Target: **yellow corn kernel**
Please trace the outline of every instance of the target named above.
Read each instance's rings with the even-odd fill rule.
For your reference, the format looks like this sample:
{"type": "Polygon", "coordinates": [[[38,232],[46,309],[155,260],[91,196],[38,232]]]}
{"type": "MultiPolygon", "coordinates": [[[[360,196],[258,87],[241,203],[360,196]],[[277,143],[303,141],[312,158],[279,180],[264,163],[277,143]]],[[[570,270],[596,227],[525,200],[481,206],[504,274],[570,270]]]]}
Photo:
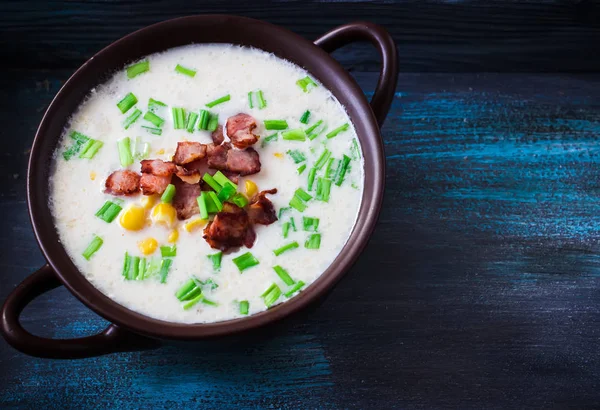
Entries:
{"type": "Polygon", "coordinates": [[[160,155],[164,154],[165,152],[165,150],[163,149],[161,149],[156,152],[156,153],[160,155]]]}
{"type": "Polygon", "coordinates": [[[178,240],[179,236],[179,233],[177,229],[173,229],[169,234],[168,239],[167,239],[169,243],[174,243],[178,240]]]}
{"type": "Polygon", "coordinates": [[[138,205],[131,205],[123,212],[120,218],[120,223],[122,227],[128,230],[136,231],[141,229],[145,226],[146,218],[145,212],[144,208],[138,205]]]}
{"type": "Polygon", "coordinates": [[[170,204],[161,202],[155,206],[152,212],[152,218],[155,223],[163,224],[169,227],[173,226],[176,219],[176,211],[174,207],[170,204]]]}
{"type": "Polygon", "coordinates": [[[277,152],[273,154],[275,157],[280,158],[280,159],[284,157],[284,154],[282,153],[277,152]]]}
{"type": "Polygon", "coordinates": [[[207,222],[207,220],[200,219],[199,217],[188,222],[184,225],[184,229],[188,232],[190,233],[205,225],[207,222]]]}
{"type": "Polygon", "coordinates": [[[245,183],[246,196],[249,198],[252,198],[258,192],[258,188],[256,184],[251,180],[246,180],[245,183]]]}
{"type": "Polygon", "coordinates": [[[157,248],[158,247],[158,243],[156,239],[155,239],[151,237],[148,238],[143,240],[138,243],[138,246],[141,252],[145,255],[149,255],[153,253],[157,248]]]}
{"type": "Polygon", "coordinates": [[[91,180],[93,181],[95,180],[97,175],[96,172],[92,171],[91,171],[89,175],[91,180]]]}
{"type": "Polygon", "coordinates": [[[150,195],[148,196],[144,195],[141,200],[141,205],[142,203],[143,208],[148,210],[152,208],[157,201],[158,197],[157,195],[150,195]]]}

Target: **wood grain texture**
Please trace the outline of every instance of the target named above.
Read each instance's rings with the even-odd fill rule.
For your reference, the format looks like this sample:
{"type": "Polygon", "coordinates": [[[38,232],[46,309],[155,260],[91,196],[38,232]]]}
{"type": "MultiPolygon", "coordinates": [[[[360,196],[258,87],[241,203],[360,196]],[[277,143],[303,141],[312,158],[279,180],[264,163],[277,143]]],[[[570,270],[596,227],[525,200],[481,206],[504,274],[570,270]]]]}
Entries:
{"type": "MultiPolygon", "coordinates": [[[[591,72],[600,70],[600,54],[597,46],[600,42],[600,3],[596,0],[496,1],[371,1],[367,2],[345,1],[265,1],[239,2],[228,0],[216,0],[209,2],[191,2],[183,0],[170,0],[167,8],[162,0],[40,1],[4,0],[0,6],[0,64],[6,67],[21,68],[70,68],[78,65],[105,46],[132,31],[166,19],[196,14],[236,14],[265,20],[285,27],[312,40],[333,27],[355,20],[367,20],[383,25],[391,32],[399,46],[402,72],[471,72],[475,71],[508,72],[536,71],[549,72],[591,72]]],[[[378,71],[377,56],[369,46],[358,44],[335,54],[354,71],[378,71]]]]}

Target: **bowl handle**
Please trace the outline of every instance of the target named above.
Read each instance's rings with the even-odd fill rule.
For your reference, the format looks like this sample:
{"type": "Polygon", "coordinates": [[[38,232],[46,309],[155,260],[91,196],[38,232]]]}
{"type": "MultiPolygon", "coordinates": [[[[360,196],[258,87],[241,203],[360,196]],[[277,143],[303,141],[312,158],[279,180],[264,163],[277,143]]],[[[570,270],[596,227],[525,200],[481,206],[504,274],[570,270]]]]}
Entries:
{"type": "Polygon", "coordinates": [[[110,325],[100,333],[92,336],[72,339],[54,339],[44,338],[31,334],[22,327],[19,321],[20,314],[27,305],[38,296],[55,288],[62,284],[53,270],[49,265],[45,265],[27,278],[13,290],[2,307],[1,316],[0,331],[9,344],[21,352],[37,357],[63,359],[81,358],[97,356],[117,352],[143,350],[158,347],[160,342],[130,332],[114,324],[110,325]]]}
{"type": "Polygon", "coordinates": [[[382,67],[380,71],[380,76],[375,91],[370,103],[373,111],[380,127],[381,127],[389,111],[394,95],[396,88],[398,72],[398,57],[395,42],[389,33],[382,26],[367,22],[355,22],[340,26],[326,33],[314,41],[315,44],[330,53],[343,46],[356,41],[370,41],[378,50],[382,59],[382,67]]]}

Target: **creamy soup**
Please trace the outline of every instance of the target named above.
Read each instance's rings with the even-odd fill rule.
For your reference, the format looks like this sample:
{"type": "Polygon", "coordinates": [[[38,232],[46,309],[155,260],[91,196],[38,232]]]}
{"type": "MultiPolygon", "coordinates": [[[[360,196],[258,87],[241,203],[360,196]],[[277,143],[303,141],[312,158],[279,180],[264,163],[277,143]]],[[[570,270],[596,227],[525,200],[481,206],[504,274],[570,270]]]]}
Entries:
{"type": "Polygon", "coordinates": [[[304,69],[266,52],[238,46],[212,44],[180,47],[150,56],[118,72],[92,92],[73,115],[56,150],[51,181],[51,208],[61,241],[76,266],[95,287],[119,304],[147,316],[171,322],[198,323],[221,321],[255,314],[288,300],[302,292],[326,270],[340,252],[353,228],[361,201],[363,185],[363,160],[354,128],[342,105],[304,69]],[[241,217],[246,224],[243,239],[223,239],[217,225],[238,223],[241,217]],[[175,208],[184,189],[194,198],[187,209],[175,208]],[[212,140],[223,126],[224,142],[212,140]],[[275,188],[277,192],[258,196],[258,192],[275,188]],[[252,204],[258,208],[258,217],[251,211],[252,204]],[[168,168],[164,173],[157,164],[168,168]]]}

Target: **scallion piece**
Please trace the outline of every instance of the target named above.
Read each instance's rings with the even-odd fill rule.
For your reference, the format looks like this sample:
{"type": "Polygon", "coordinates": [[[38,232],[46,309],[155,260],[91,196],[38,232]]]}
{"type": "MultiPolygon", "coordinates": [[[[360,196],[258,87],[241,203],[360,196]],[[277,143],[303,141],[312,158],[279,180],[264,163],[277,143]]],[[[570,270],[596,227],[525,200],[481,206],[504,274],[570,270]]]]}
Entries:
{"type": "Polygon", "coordinates": [[[111,201],[106,201],[104,205],[96,212],[95,216],[96,216],[108,223],[112,222],[120,212],[123,208],[121,206],[111,201]]]}
{"type": "Polygon", "coordinates": [[[317,181],[316,199],[320,201],[329,202],[330,190],[332,181],[330,179],[319,177],[317,181]]]}
{"type": "Polygon", "coordinates": [[[295,293],[301,289],[305,284],[303,281],[300,280],[296,282],[296,283],[289,291],[285,293],[285,297],[289,298],[295,293]]]}
{"type": "Polygon", "coordinates": [[[142,128],[146,129],[149,132],[155,135],[160,135],[162,134],[162,130],[159,128],[150,127],[146,126],[142,126],[142,128]]]}
{"type": "Polygon", "coordinates": [[[281,219],[284,214],[285,213],[291,210],[291,208],[289,207],[281,207],[279,210],[278,215],[278,219],[281,219]]]}
{"type": "Polygon", "coordinates": [[[306,164],[304,164],[299,167],[298,167],[297,171],[298,175],[302,174],[306,168],[306,164]]]}
{"type": "Polygon", "coordinates": [[[196,74],[196,70],[191,69],[184,67],[179,64],[177,64],[175,68],[175,71],[182,74],[193,78],[196,74]]]}
{"type": "Polygon", "coordinates": [[[183,108],[173,107],[172,110],[173,124],[174,122],[174,129],[184,129],[185,127],[185,109],[183,108]]]}
{"type": "Polygon", "coordinates": [[[181,286],[178,290],[175,295],[176,296],[178,300],[183,301],[188,299],[187,295],[189,295],[189,293],[197,288],[196,282],[193,278],[191,279],[190,279],[181,286]]]}
{"type": "Polygon", "coordinates": [[[282,293],[280,288],[274,283],[260,296],[263,298],[264,302],[267,307],[270,307],[278,300],[282,293]]]}
{"type": "Polygon", "coordinates": [[[230,200],[232,202],[236,205],[241,208],[243,208],[248,205],[248,200],[243,194],[239,193],[235,194],[230,200]]]}
{"type": "Polygon", "coordinates": [[[285,131],[284,131],[280,134],[282,135],[282,139],[286,140],[297,141],[305,141],[306,139],[306,135],[303,129],[298,128],[293,130],[285,131]]]}
{"type": "Polygon", "coordinates": [[[207,210],[209,214],[214,214],[219,212],[219,209],[217,205],[213,200],[211,195],[209,195],[209,191],[205,192],[205,199],[207,210]]]}
{"type": "Polygon", "coordinates": [[[310,116],[310,114],[311,114],[309,110],[306,110],[302,115],[299,121],[304,124],[308,124],[310,116]]]}
{"type": "Polygon", "coordinates": [[[90,138],[81,133],[77,132],[78,131],[74,131],[70,134],[70,138],[74,140],[81,145],[82,144],[88,141],[90,138]]]}
{"type": "Polygon", "coordinates": [[[228,184],[232,185],[236,190],[237,192],[237,185],[224,175],[221,171],[217,171],[213,176],[214,180],[219,184],[224,187],[227,183],[228,184]]]}
{"type": "Polygon", "coordinates": [[[126,71],[127,73],[127,77],[131,79],[145,72],[149,71],[150,66],[149,61],[145,60],[132,65],[128,67],[127,67],[126,71]]]}
{"type": "Polygon", "coordinates": [[[68,160],[75,155],[78,154],[82,146],[90,140],[90,138],[74,130],[69,136],[75,141],[73,145],[65,151],[63,153],[64,160],[68,160]]]}
{"type": "Polygon", "coordinates": [[[340,133],[349,129],[349,123],[346,123],[336,128],[330,132],[326,134],[326,138],[330,139],[336,136],[340,133]]]}
{"type": "Polygon", "coordinates": [[[244,315],[248,315],[249,309],[249,302],[246,300],[239,302],[239,308],[240,314],[244,315]]]}
{"type": "Polygon", "coordinates": [[[280,266],[278,265],[277,265],[273,267],[274,270],[284,283],[289,286],[294,284],[295,282],[289,275],[287,271],[280,266]]]}
{"type": "Polygon", "coordinates": [[[193,133],[196,122],[198,120],[198,116],[199,115],[194,112],[190,112],[188,115],[186,123],[186,129],[189,133],[193,133]]]}
{"type": "Polygon", "coordinates": [[[318,249],[320,248],[321,234],[317,233],[313,234],[311,234],[305,243],[305,248],[310,249],[318,249]]]}
{"type": "Polygon", "coordinates": [[[207,130],[210,119],[210,112],[206,110],[200,110],[200,112],[198,124],[198,129],[201,130],[207,130]]]}
{"type": "Polygon", "coordinates": [[[345,175],[348,169],[349,164],[351,160],[351,158],[346,155],[343,155],[343,157],[338,168],[335,178],[335,185],[340,187],[344,180],[345,175]]]}
{"type": "Polygon", "coordinates": [[[205,297],[202,297],[200,301],[202,303],[211,306],[218,306],[218,303],[215,302],[210,300],[205,297]]]}
{"type": "Polygon", "coordinates": [[[291,226],[290,222],[284,222],[282,226],[282,230],[283,238],[286,239],[287,239],[289,232],[290,226],[291,226]]]}
{"type": "Polygon", "coordinates": [[[208,122],[207,130],[212,132],[216,130],[218,127],[218,114],[211,114],[210,117],[209,124],[208,122]]]}
{"type": "Polygon", "coordinates": [[[318,170],[320,170],[326,163],[331,155],[331,152],[326,148],[325,147],[324,151],[318,159],[314,165],[314,167],[318,170]]]}
{"type": "Polygon", "coordinates": [[[222,257],[222,252],[220,251],[213,254],[210,254],[206,256],[212,261],[213,265],[213,269],[216,271],[220,270],[222,257]]]}
{"type": "Polygon", "coordinates": [[[298,188],[295,192],[295,196],[299,197],[302,201],[306,202],[312,199],[313,197],[301,188],[298,188]]]}
{"type": "Polygon", "coordinates": [[[330,178],[332,173],[334,169],[333,164],[335,161],[336,160],[332,157],[330,157],[326,163],[325,169],[324,171],[324,175],[326,178],[330,178]]]}
{"type": "Polygon", "coordinates": [[[224,96],[217,99],[206,104],[206,107],[211,108],[217,105],[230,100],[230,94],[228,94],[224,96]]]}
{"type": "Polygon", "coordinates": [[[257,98],[258,108],[261,109],[265,108],[267,105],[266,101],[264,98],[262,90],[259,90],[256,95],[257,95],[257,98]]]}
{"type": "Polygon", "coordinates": [[[171,266],[173,261],[169,258],[163,258],[161,262],[160,271],[159,276],[160,274],[160,283],[166,283],[166,280],[171,266]]]}
{"type": "Polygon", "coordinates": [[[290,220],[289,220],[291,228],[292,228],[295,233],[297,230],[295,223],[295,221],[293,217],[290,217],[290,220]]]}
{"type": "Polygon", "coordinates": [[[144,115],[143,119],[148,121],[152,123],[155,126],[159,128],[162,126],[165,120],[157,115],[150,111],[149,111],[144,115]]]}
{"type": "Polygon", "coordinates": [[[140,258],[138,264],[138,273],[135,279],[138,280],[143,280],[145,277],[147,269],[147,263],[146,258],[140,258]]]}
{"type": "Polygon", "coordinates": [[[306,134],[310,134],[314,132],[322,123],[323,125],[323,120],[320,120],[305,130],[306,134]]]}
{"type": "Polygon", "coordinates": [[[156,100],[152,98],[149,98],[148,105],[148,110],[153,112],[160,107],[166,107],[166,104],[160,101],[156,100]]]}
{"type": "Polygon", "coordinates": [[[161,202],[166,203],[171,203],[176,192],[175,186],[173,184],[169,184],[163,193],[161,197],[161,202]]]}
{"type": "Polygon", "coordinates": [[[126,261],[126,268],[123,274],[126,280],[135,280],[138,278],[139,274],[140,261],[140,257],[135,256],[131,256],[126,253],[125,255],[126,261]]]}
{"type": "Polygon", "coordinates": [[[283,120],[264,120],[264,124],[266,129],[269,130],[283,130],[288,128],[288,126],[287,121],[283,120]]]}
{"type": "Polygon", "coordinates": [[[297,164],[306,160],[306,158],[304,154],[300,151],[296,150],[288,150],[287,153],[291,158],[292,156],[293,162],[297,164]]]}
{"type": "Polygon", "coordinates": [[[274,250],[273,253],[274,251],[275,256],[278,256],[285,252],[299,247],[299,246],[298,242],[294,241],[279,248],[274,250]]]}
{"type": "Polygon", "coordinates": [[[194,287],[187,293],[182,297],[181,301],[189,301],[196,298],[200,295],[202,294],[202,290],[198,285],[197,281],[195,279],[191,279],[194,283],[194,287]]]}
{"type": "Polygon", "coordinates": [[[90,260],[91,256],[96,252],[99,250],[103,243],[102,239],[96,235],[94,235],[94,237],[82,254],[82,255],[86,260],[90,260]]]}
{"type": "Polygon", "coordinates": [[[218,191],[218,196],[217,194],[218,199],[222,202],[224,202],[228,200],[236,193],[236,190],[234,186],[230,184],[225,184],[225,186],[218,191]]]}
{"type": "Polygon", "coordinates": [[[197,197],[197,202],[199,206],[200,216],[200,218],[205,220],[208,219],[208,211],[207,207],[206,198],[207,197],[206,192],[202,191],[200,195],[200,196],[197,197]]]}
{"type": "Polygon", "coordinates": [[[303,227],[304,231],[308,231],[317,232],[320,220],[318,219],[320,218],[307,217],[303,217],[303,227]]]}
{"type": "Polygon", "coordinates": [[[259,264],[259,261],[249,252],[247,252],[237,257],[232,259],[234,263],[238,268],[241,274],[245,270],[251,267],[255,266],[259,264]]]}
{"type": "Polygon", "coordinates": [[[312,191],[313,186],[315,177],[316,175],[317,169],[313,167],[313,168],[310,169],[308,175],[308,180],[307,189],[310,191],[312,191]]]}
{"type": "Polygon", "coordinates": [[[117,142],[120,162],[123,167],[126,167],[134,163],[134,159],[131,150],[131,142],[129,137],[125,137],[117,142]]]}
{"type": "Polygon", "coordinates": [[[194,306],[202,300],[204,299],[204,297],[201,293],[196,296],[188,301],[183,305],[183,309],[186,310],[187,310],[194,306]]]}
{"type": "Polygon", "coordinates": [[[253,93],[251,90],[249,93],[248,91],[248,96],[249,108],[252,109],[254,108],[253,101],[253,93]]]}
{"type": "Polygon", "coordinates": [[[86,159],[91,159],[95,156],[98,151],[104,144],[104,142],[93,139],[89,139],[81,148],[80,155],[79,153],[79,158],[86,159]]]}
{"type": "Polygon", "coordinates": [[[318,85],[308,76],[305,77],[296,81],[296,83],[302,90],[302,91],[306,93],[311,91],[313,87],[314,89],[318,85]]]}
{"type": "Polygon", "coordinates": [[[221,185],[217,182],[215,180],[210,174],[206,173],[205,173],[202,178],[204,182],[206,182],[211,188],[217,192],[218,192],[222,189],[221,185]]]}
{"type": "Polygon", "coordinates": [[[223,208],[223,204],[222,203],[215,192],[211,191],[208,191],[208,195],[209,195],[217,210],[217,212],[221,212],[223,208]]]}
{"type": "Polygon", "coordinates": [[[121,112],[122,113],[124,114],[138,102],[138,100],[134,94],[130,92],[121,100],[117,103],[117,106],[121,112]]]}
{"type": "Polygon", "coordinates": [[[134,109],[136,110],[130,115],[126,118],[123,124],[124,129],[128,129],[133,123],[135,123],[142,113],[142,111],[138,109],[134,109]]]}
{"type": "Polygon", "coordinates": [[[276,133],[274,134],[273,134],[264,138],[261,143],[261,147],[263,148],[269,143],[272,141],[277,141],[278,139],[278,134],[276,133]]]}
{"type": "Polygon", "coordinates": [[[160,246],[161,256],[165,258],[168,257],[175,257],[177,253],[177,250],[176,245],[172,245],[172,246],[160,246]]]}
{"type": "Polygon", "coordinates": [[[355,137],[352,141],[351,154],[353,159],[357,160],[360,159],[361,155],[361,151],[356,138],[355,137]]]}
{"type": "Polygon", "coordinates": [[[306,209],[306,205],[301,199],[296,196],[295,195],[292,199],[291,201],[290,199],[289,205],[300,212],[302,212],[306,209]]]}

